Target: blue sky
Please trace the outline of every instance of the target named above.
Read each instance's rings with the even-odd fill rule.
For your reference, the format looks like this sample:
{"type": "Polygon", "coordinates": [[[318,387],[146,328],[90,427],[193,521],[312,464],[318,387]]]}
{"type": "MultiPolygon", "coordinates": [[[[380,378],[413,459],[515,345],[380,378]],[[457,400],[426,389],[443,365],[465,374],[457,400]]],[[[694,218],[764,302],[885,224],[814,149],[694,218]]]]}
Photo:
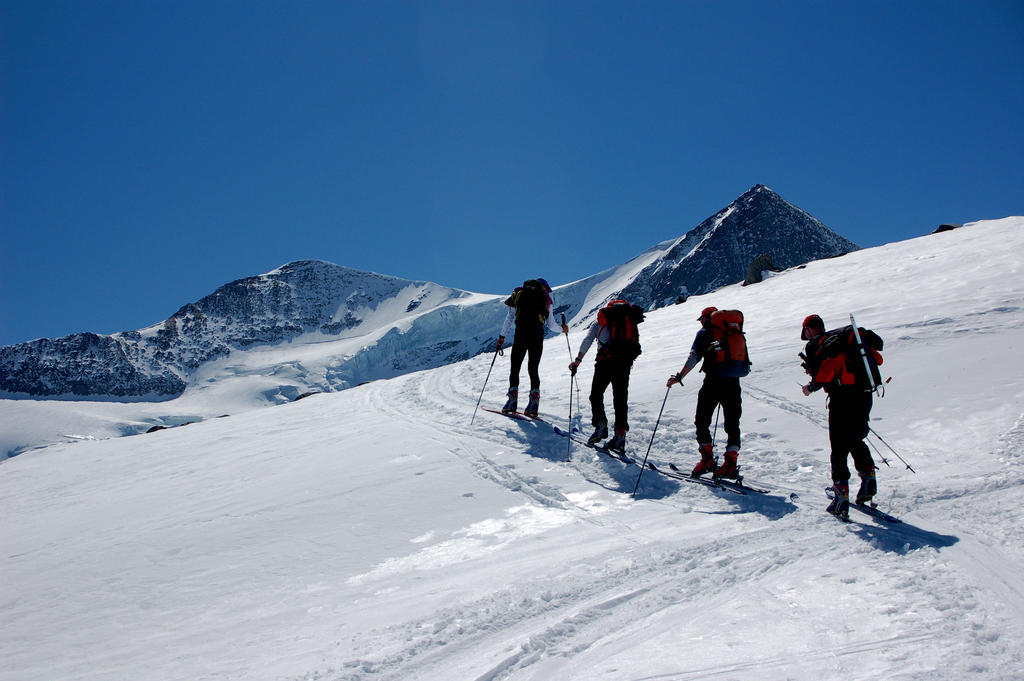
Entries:
{"type": "Polygon", "coordinates": [[[0,0],[0,345],[88,330],[107,334],[151,325],[230,280],[261,273],[293,260],[309,258],[482,292],[503,293],[530,276],[566,283],[627,260],[655,243],[681,235],[755,184],[764,184],[864,247],[920,235],[941,224],[1024,214],[1024,2],[1012,1],[702,2],[470,2],[153,0],[105,1],[0,0]]]}

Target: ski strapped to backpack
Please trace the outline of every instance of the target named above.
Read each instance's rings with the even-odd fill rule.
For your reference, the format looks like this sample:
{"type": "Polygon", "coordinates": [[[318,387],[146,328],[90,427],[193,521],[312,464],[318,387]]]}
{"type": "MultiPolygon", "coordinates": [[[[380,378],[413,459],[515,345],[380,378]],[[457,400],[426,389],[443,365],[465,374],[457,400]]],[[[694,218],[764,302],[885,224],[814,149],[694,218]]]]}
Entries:
{"type": "MultiPolygon", "coordinates": [[[[866,374],[868,378],[869,386],[866,391],[872,392],[883,391],[879,394],[884,394],[884,390],[881,377],[878,366],[881,362],[881,356],[871,358],[873,361],[869,361],[868,355],[860,331],[857,326],[853,315],[851,312],[850,317],[851,324],[859,353],[862,359],[866,374]]],[[[881,338],[872,333],[873,336],[878,339],[879,350],[881,349],[882,343],[881,338]]]]}
{"type": "Polygon", "coordinates": [[[616,299],[609,302],[605,307],[598,311],[598,322],[609,331],[609,340],[602,349],[615,357],[622,357],[632,361],[642,353],[637,324],[644,322],[644,308],[621,299],[616,299]]]}
{"type": "Polygon", "coordinates": [[[745,376],[749,373],[750,363],[743,326],[744,320],[743,313],[738,310],[716,310],[710,314],[710,327],[713,339],[711,359],[723,366],[727,363],[733,367],[732,373],[738,376],[745,376]]]}

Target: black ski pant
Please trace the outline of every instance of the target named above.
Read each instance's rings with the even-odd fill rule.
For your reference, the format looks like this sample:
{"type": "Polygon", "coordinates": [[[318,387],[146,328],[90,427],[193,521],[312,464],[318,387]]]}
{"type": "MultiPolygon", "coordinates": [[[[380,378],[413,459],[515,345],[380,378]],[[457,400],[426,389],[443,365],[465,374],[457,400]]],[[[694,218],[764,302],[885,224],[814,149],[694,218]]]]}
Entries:
{"type": "Polygon", "coordinates": [[[615,416],[614,429],[628,432],[628,392],[629,380],[632,363],[631,361],[610,357],[600,358],[595,362],[595,368],[590,396],[590,402],[592,410],[592,425],[597,427],[608,422],[604,405],[604,393],[610,384],[613,392],[613,405],[615,416]]]}
{"type": "Polygon", "coordinates": [[[740,447],[740,420],[742,409],[740,379],[735,377],[723,377],[712,374],[705,374],[705,379],[698,393],[695,418],[696,438],[699,444],[711,443],[713,440],[710,427],[716,408],[721,405],[724,418],[724,429],[728,437],[727,446],[740,447]]]}
{"type": "Polygon", "coordinates": [[[834,482],[849,481],[850,473],[848,466],[848,455],[852,455],[857,472],[871,473],[875,466],[870,450],[865,441],[869,431],[869,418],[873,402],[872,393],[859,388],[831,390],[828,402],[832,476],[834,482]]]}
{"type": "Polygon", "coordinates": [[[518,388],[520,381],[520,372],[524,360],[528,355],[527,367],[531,390],[539,390],[540,385],[539,366],[543,350],[544,338],[544,328],[540,325],[521,325],[517,323],[511,354],[511,362],[509,384],[510,388],[518,388]]]}

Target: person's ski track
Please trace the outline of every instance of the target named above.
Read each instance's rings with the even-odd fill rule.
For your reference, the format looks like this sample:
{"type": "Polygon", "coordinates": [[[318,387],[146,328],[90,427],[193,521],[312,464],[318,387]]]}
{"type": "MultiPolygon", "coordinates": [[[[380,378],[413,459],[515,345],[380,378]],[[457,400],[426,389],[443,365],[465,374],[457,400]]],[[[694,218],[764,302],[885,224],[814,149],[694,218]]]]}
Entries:
{"type": "MultiPolygon", "coordinates": [[[[820,652],[806,653],[797,661],[789,657],[761,658],[744,661],[725,662],[695,669],[688,669],[658,674],[633,677],[630,681],[686,681],[691,679],[740,678],[762,678],[771,670],[783,670],[790,669],[797,665],[823,667],[838,658],[890,650],[898,646],[917,646],[936,639],[935,633],[925,633],[872,640],[828,649],[820,652]]],[[[885,677],[890,681],[918,678],[926,679],[934,678],[935,671],[915,670],[896,676],[885,677]]],[[[844,675],[844,681],[876,681],[878,677],[874,669],[860,674],[844,675]]]]}
{"type": "MultiPolygon", "coordinates": [[[[415,620],[359,635],[362,644],[348,647],[356,654],[336,669],[310,677],[344,681],[444,678],[453,660],[463,660],[464,671],[485,658],[479,651],[491,647],[492,666],[472,672],[476,681],[498,681],[529,676],[545,666],[611,642],[610,633],[641,625],[666,607],[686,607],[685,593],[701,592],[702,598],[725,598],[728,585],[719,588],[716,579],[695,577],[708,555],[727,556],[732,570],[744,563],[740,555],[751,556],[749,566],[763,569],[765,550],[773,553],[771,572],[786,568],[795,559],[755,540],[759,524],[742,526],[736,534],[659,555],[624,569],[604,569],[581,585],[556,579],[537,590],[525,584],[435,614],[428,620],[415,620]],[[378,655],[383,640],[391,640],[389,655],[378,655]],[[522,641],[510,650],[508,640],[522,641]]],[[[414,412],[399,410],[384,386],[370,397],[380,409],[400,419],[426,423],[444,431],[448,451],[467,460],[480,476],[546,506],[566,508],[572,505],[561,493],[530,476],[519,475],[514,464],[500,463],[461,438],[490,441],[498,451],[529,449],[528,438],[506,424],[494,429],[479,420],[470,426],[471,412],[450,405],[476,404],[478,395],[457,389],[484,377],[473,363],[466,363],[452,376],[436,372],[414,376],[395,389],[418,391],[420,408],[414,412]]],[[[959,561],[986,565],[1011,611],[1020,617],[1024,600],[1015,585],[1015,567],[1007,565],[998,552],[972,539],[959,561]]],[[[823,661],[876,650],[898,655],[899,646],[955,637],[963,622],[935,631],[909,631],[900,636],[823,649],[818,658],[823,661]]],[[[667,678],[729,678],[759,668],[784,668],[788,661],[769,658],[683,670],[667,678]]],[[[808,515],[806,509],[780,521],[789,524],[791,543],[815,544],[835,523],[825,516],[808,515]]],[[[969,602],[967,587],[940,564],[931,564],[928,606],[938,610],[949,609],[941,601],[958,589],[969,602]]],[[[748,385],[751,396],[779,409],[801,417],[825,429],[821,411],[748,385]]],[[[669,414],[662,422],[662,454],[692,437],[692,426],[669,414]]],[[[575,450],[573,460],[557,464],[573,468],[592,482],[602,466],[621,469],[623,465],[598,455],[576,458],[575,450]]],[[[974,637],[993,650],[996,659],[1007,659],[989,625],[973,623],[974,637]]],[[[1004,436],[1004,456],[1019,462],[1021,420],[1004,436]]],[[[908,671],[904,679],[924,679],[952,662],[937,654],[935,669],[908,671]]],[[[806,494],[820,494],[820,490],[785,487],[768,480],[764,486],[806,494]]],[[[853,550],[870,555],[879,548],[867,541],[853,550]]],[[[672,496],[655,503],[676,504],[672,496]]],[[[961,609],[971,614],[971,604],[961,609]]]]}
{"type": "Polygon", "coordinates": [[[483,433],[485,438],[494,442],[496,451],[508,449],[507,434],[497,435],[481,432],[459,421],[460,412],[445,408],[445,402],[450,400],[458,404],[466,396],[450,394],[451,384],[442,382],[430,372],[414,375],[403,381],[400,390],[406,392],[413,390],[419,393],[421,409],[415,412],[404,411],[394,406],[404,401],[389,398],[388,391],[392,386],[382,384],[381,389],[371,393],[370,398],[378,410],[406,422],[412,421],[433,426],[439,432],[445,433],[434,439],[453,455],[465,459],[478,476],[513,492],[518,493],[543,506],[564,509],[571,504],[560,491],[544,483],[534,476],[518,473],[515,462],[500,462],[482,452],[478,448],[465,444],[462,437],[471,435],[479,439],[483,433]]]}
{"type": "MultiPolygon", "coordinates": [[[[978,530],[986,527],[986,519],[974,513],[975,504],[964,509],[964,527],[942,528],[946,531],[959,533],[958,551],[951,552],[952,558],[965,567],[965,574],[984,574],[989,576],[983,582],[993,589],[993,597],[1006,606],[1018,621],[1024,621],[1024,591],[1020,584],[1020,563],[1024,556],[1024,552],[1021,548],[1024,535],[1019,523],[1012,524],[1011,533],[1004,537],[980,536],[978,530]],[[1008,555],[1011,549],[1015,547],[1017,556],[1008,555]]],[[[1010,491],[1009,496],[1017,496],[1011,491],[1019,488],[1022,471],[1024,440],[1024,414],[1022,414],[1010,429],[1001,436],[993,458],[1002,462],[1007,470],[1007,478],[991,485],[984,493],[992,494],[1010,491]]],[[[1019,505],[1011,501],[1010,508],[1017,509],[1019,505]]]]}
{"type": "MultiPolygon", "coordinates": [[[[774,546],[755,546],[746,532],[728,536],[711,537],[697,544],[656,553],[645,562],[614,566],[596,565],[590,575],[561,576],[543,584],[517,585],[482,599],[448,608],[425,620],[412,620],[388,629],[389,638],[396,643],[389,655],[378,657],[371,654],[342,662],[340,672],[329,672],[324,677],[337,681],[394,680],[414,678],[444,678],[442,667],[451,666],[454,646],[468,657],[484,657],[478,652],[484,648],[502,646],[505,653],[495,649],[490,657],[501,657],[497,663],[471,677],[479,681],[500,681],[552,657],[569,659],[572,655],[619,635],[624,627],[643,628],[643,622],[670,607],[691,607],[692,593],[701,592],[703,601],[729,598],[732,580],[723,580],[723,574],[748,574],[761,567],[763,550],[778,553],[774,546]],[[709,553],[721,557],[714,570],[701,569],[709,553]],[[518,637],[521,642],[514,650],[507,650],[507,639],[518,637]]],[[[381,649],[382,632],[366,632],[365,650],[381,649]]],[[[775,562],[768,572],[786,569],[788,562],[775,562]]],[[[813,535],[800,540],[814,542],[813,535]]]]}
{"type": "Polygon", "coordinates": [[[514,464],[501,464],[482,456],[473,463],[477,476],[493,482],[513,492],[521,493],[535,502],[544,506],[563,509],[571,504],[561,492],[551,486],[543,484],[533,476],[524,476],[515,471],[514,464]]]}
{"type": "MultiPolygon", "coordinates": [[[[680,548],[634,555],[632,564],[615,566],[597,564],[586,580],[579,573],[536,584],[515,585],[493,595],[445,609],[427,619],[408,621],[382,632],[367,632],[362,654],[341,664],[340,676],[321,676],[336,681],[397,680],[415,678],[445,678],[445,671],[454,663],[467,672],[482,659],[498,660],[467,678],[482,681],[525,678],[539,665],[559,667],[561,662],[647,629],[657,630],[656,618],[667,608],[695,608],[695,617],[703,607],[737,597],[735,586],[773,582],[773,575],[796,569],[801,551],[786,551],[756,539],[758,528],[729,535],[709,536],[706,540],[680,548]],[[393,652],[383,657],[372,654],[383,646],[393,652]],[[771,553],[772,561],[765,561],[764,553],[771,553]],[[520,641],[510,649],[508,640],[520,641]]],[[[904,634],[823,647],[815,659],[828,660],[875,650],[899,658],[903,647],[959,635],[963,622],[951,621],[947,628],[924,631],[911,627],[904,634]]],[[[789,660],[771,657],[681,670],[676,675],[644,678],[734,678],[736,673],[761,668],[784,668],[789,660]]],[[[962,586],[954,588],[949,574],[915,575],[917,567],[907,567],[908,573],[931,589],[919,606],[947,610],[949,597],[967,599],[962,586]]],[[[832,527],[831,519],[821,517],[817,523],[802,519],[790,522],[790,545],[804,545],[809,552],[821,543],[821,527],[832,527]]],[[[996,646],[998,637],[976,624],[976,636],[996,646]]],[[[868,544],[852,547],[853,552],[870,556],[874,551],[868,544]]],[[[929,678],[934,669],[908,674],[907,678],[929,678]]],[[[847,555],[845,547],[835,546],[837,562],[847,555]]],[[[937,669],[942,663],[942,655],[936,655],[937,669]]]]}
{"type": "Polygon", "coordinates": [[[823,417],[823,412],[821,408],[798,403],[782,396],[757,387],[750,380],[743,383],[743,390],[758,400],[779,409],[802,417],[825,430],[828,428],[827,419],[823,417]]]}
{"type": "MultiPolygon", "coordinates": [[[[654,427],[653,418],[641,411],[634,415],[630,454],[638,461],[632,465],[616,461],[574,442],[570,444],[545,432],[547,428],[558,427],[564,430],[568,426],[547,412],[548,425],[514,421],[479,409],[474,425],[470,425],[472,412],[450,408],[452,404],[475,405],[479,395],[457,389],[483,379],[482,362],[467,362],[453,367],[452,376],[440,371],[410,375],[399,386],[383,385],[372,397],[378,409],[394,415],[396,420],[413,421],[430,425],[444,433],[447,449],[467,462],[479,476],[546,506],[565,508],[567,501],[561,493],[531,476],[518,473],[515,462],[499,461],[488,452],[465,442],[482,439],[493,443],[495,452],[515,451],[519,448],[530,456],[541,456],[556,465],[572,470],[586,480],[602,488],[624,493],[631,493],[641,472],[639,463],[647,449],[654,427]],[[388,396],[387,390],[417,393],[419,408],[414,412],[398,410],[394,405],[408,403],[388,396]],[[457,449],[450,446],[452,442],[459,442],[457,449]],[[572,456],[566,461],[567,448],[572,456]],[[537,442],[543,443],[537,451],[537,442]]],[[[657,432],[658,440],[649,457],[650,462],[667,471],[669,462],[680,463],[686,471],[694,437],[694,427],[689,416],[664,413],[657,432]]],[[[672,493],[686,483],[661,476],[645,469],[643,490],[659,495],[672,493]]],[[[808,494],[811,490],[793,487],[780,487],[773,481],[765,481],[764,486],[779,492],[784,496],[808,494]]],[[[606,520],[591,518],[596,524],[606,524],[606,520]]],[[[579,413],[575,412],[573,421],[579,426],[579,413]]],[[[750,432],[747,439],[756,439],[757,435],[750,432]]]]}
{"type": "MultiPolygon", "coordinates": [[[[525,450],[530,448],[530,442],[526,434],[518,434],[519,424],[499,415],[479,411],[473,426],[462,410],[452,410],[449,404],[466,404],[470,395],[455,392],[455,386],[470,380],[463,380],[461,373],[473,373],[467,369],[460,367],[460,373],[453,377],[441,376],[441,372],[430,372],[409,376],[398,389],[406,392],[413,390],[417,392],[421,408],[415,412],[403,411],[393,406],[404,402],[388,399],[386,392],[391,386],[385,386],[373,393],[371,398],[379,410],[395,416],[397,420],[414,421],[430,425],[445,432],[446,448],[455,455],[464,458],[479,476],[547,506],[565,508],[567,501],[561,493],[531,476],[520,474],[515,468],[515,463],[499,462],[475,446],[466,445],[464,439],[486,440],[493,443],[495,452],[513,450],[518,446],[525,450]],[[499,426],[489,428],[487,419],[499,426]],[[516,444],[510,447],[510,436],[516,444]],[[459,443],[457,448],[452,448],[451,443],[459,443]]],[[[591,468],[576,461],[565,463],[565,441],[551,434],[550,446],[543,447],[542,451],[551,461],[570,466],[588,479],[592,479],[595,473],[591,468]]],[[[540,431],[553,426],[523,422],[522,426],[540,431]]]]}

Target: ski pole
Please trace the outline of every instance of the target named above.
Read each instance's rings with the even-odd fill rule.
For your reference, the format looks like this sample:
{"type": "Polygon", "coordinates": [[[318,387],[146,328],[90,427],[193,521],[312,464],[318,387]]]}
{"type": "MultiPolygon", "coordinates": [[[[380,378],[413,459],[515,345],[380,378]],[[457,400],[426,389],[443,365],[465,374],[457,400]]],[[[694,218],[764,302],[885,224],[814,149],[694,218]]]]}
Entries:
{"type": "Polygon", "coordinates": [[[887,443],[885,439],[880,436],[874,429],[869,426],[870,432],[876,436],[900,461],[904,463],[907,469],[916,474],[916,472],[905,459],[899,455],[899,454],[892,446],[887,443]]]}
{"type": "Polygon", "coordinates": [[[721,411],[721,403],[719,403],[717,408],[716,413],[714,428],[712,443],[713,447],[717,437],[717,429],[719,418],[721,411]]]}
{"type": "Polygon", "coordinates": [[[572,438],[572,419],[573,415],[572,406],[572,398],[573,386],[575,382],[575,375],[571,375],[570,386],[569,405],[568,426],[566,434],[567,438],[567,461],[571,460],[572,456],[571,452],[572,438]]]}
{"type": "MultiPolygon", "coordinates": [[[[567,434],[567,460],[571,460],[571,447],[572,441],[571,437],[572,431],[572,401],[573,389],[575,382],[575,374],[572,373],[570,383],[569,408],[567,434]]],[[[571,350],[571,345],[568,338],[568,334],[566,333],[567,350],[570,356],[570,362],[573,361],[571,350]]],[[[566,319],[564,313],[561,313],[561,324],[566,327],[566,319]]]]}
{"type": "Polygon", "coordinates": [[[575,376],[571,374],[570,381],[569,408],[568,417],[568,422],[566,435],[567,437],[567,461],[571,460],[571,447],[572,441],[571,437],[572,431],[572,400],[573,384],[575,380],[575,376]]]}
{"type": "Polygon", "coordinates": [[[869,439],[865,438],[864,442],[865,441],[871,448],[875,453],[883,462],[887,467],[891,467],[887,459],[877,446],[869,439]]]}
{"type": "Polygon", "coordinates": [[[641,469],[636,482],[632,495],[634,499],[643,473],[646,466],[647,460],[664,410],[671,389],[670,385],[667,390],[657,418],[645,456],[641,465],[641,469]]]}
{"type": "MultiPolygon", "coordinates": [[[[570,345],[567,332],[565,335],[566,337],[567,347],[570,357],[570,361],[572,361],[571,345],[570,345]]],[[[561,322],[563,326],[566,326],[566,319],[564,313],[561,313],[561,322]]]]}
{"type": "Polygon", "coordinates": [[[493,357],[479,397],[474,410],[470,425],[472,425],[475,419],[475,416],[480,405],[490,375],[496,360],[501,350],[496,350],[493,357]]]}

